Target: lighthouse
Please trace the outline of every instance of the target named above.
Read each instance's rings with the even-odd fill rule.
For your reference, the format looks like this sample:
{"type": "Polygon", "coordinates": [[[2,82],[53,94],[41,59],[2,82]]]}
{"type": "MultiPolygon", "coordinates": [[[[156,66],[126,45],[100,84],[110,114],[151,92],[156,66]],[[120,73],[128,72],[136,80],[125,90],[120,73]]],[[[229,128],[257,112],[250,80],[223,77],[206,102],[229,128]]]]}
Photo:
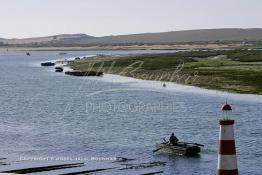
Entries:
{"type": "Polygon", "coordinates": [[[233,124],[234,126],[234,121],[235,120],[231,119],[231,115],[232,109],[230,105],[226,103],[221,107],[222,113],[222,117],[219,121],[220,126],[219,141],[218,156],[218,160],[217,175],[238,175],[237,161],[235,144],[234,135],[234,131],[233,124]]]}

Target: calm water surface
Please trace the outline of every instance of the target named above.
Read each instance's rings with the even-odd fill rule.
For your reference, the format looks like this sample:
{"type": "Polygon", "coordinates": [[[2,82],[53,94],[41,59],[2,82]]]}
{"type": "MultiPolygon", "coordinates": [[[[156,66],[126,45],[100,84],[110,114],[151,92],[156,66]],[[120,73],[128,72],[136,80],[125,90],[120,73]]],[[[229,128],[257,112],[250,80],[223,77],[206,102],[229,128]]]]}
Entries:
{"type": "Polygon", "coordinates": [[[230,94],[171,84],[164,89],[159,82],[148,82],[110,75],[98,78],[84,78],[67,76],[62,73],[55,73],[52,68],[44,68],[39,66],[41,61],[54,60],[68,57],[101,54],[120,54],[150,52],[154,51],[82,51],[80,52],[68,52],[68,55],[60,55],[56,52],[32,52],[30,57],[25,56],[25,52],[0,52],[0,158],[8,158],[4,161],[9,165],[0,165],[0,171],[29,167],[77,162],[85,162],[86,166],[80,168],[59,170],[39,173],[36,174],[57,174],[108,167],[124,167],[117,163],[112,163],[112,160],[90,160],[92,156],[100,158],[120,156],[135,159],[132,163],[158,161],[166,162],[166,166],[132,170],[114,170],[96,174],[140,174],[163,170],[165,175],[181,174],[182,175],[200,174],[215,175],[217,162],[218,122],[221,106],[227,97],[233,108],[233,115],[236,120],[235,130],[239,172],[244,175],[260,175],[262,171],[261,163],[262,159],[262,96],[230,94]],[[151,153],[156,142],[161,142],[162,138],[166,137],[173,131],[181,140],[205,144],[200,157],[196,158],[190,158],[155,154],[151,153]],[[77,161],[69,160],[21,160],[30,157],[46,158],[50,157],[73,158],[79,158],[86,159],[77,161]]]}

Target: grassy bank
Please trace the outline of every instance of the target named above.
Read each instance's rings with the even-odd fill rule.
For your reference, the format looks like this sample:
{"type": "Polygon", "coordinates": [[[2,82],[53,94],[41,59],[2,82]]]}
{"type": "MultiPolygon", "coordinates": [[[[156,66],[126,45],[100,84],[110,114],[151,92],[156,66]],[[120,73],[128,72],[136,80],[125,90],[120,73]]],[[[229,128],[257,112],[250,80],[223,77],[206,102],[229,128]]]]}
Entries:
{"type": "Polygon", "coordinates": [[[187,84],[212,89],[224,90],[234,92],[243,93],[262,94],[262,51],[234,50],[236,51],[199,51],[174,53],[152,54],[126,55],[111,55],[113,56],[100,55],[90,58],[84,58],[69,64],[71,68],[84,71],[92,69],[93,70],[99,70],[106,73],[117,74],[141,79],[176,82],[182,84],[187,84]]]}

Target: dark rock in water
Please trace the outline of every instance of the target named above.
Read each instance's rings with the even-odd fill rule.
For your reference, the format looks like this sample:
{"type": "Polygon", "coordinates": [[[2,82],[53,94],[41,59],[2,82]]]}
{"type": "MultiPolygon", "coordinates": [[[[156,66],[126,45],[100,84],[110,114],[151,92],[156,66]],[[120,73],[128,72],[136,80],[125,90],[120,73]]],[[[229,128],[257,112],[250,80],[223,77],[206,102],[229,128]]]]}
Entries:
{"type": "Polygon", "coordinates": [[[79,76],[102,76],[103,74],[103,72],[89,71],[68,71],[64,73],[68,75],[79,76]]]}
{"type": "Polygon", "coordinates": [[[61,67],[55,67],[55,72],[63,72],[63,68],[61,67]]]}
{"type": "Polygon", "coordinates": [[[41,63],[41,66],[54,66],[55,64],[56,63],[48,62],[44,62],[46,63],[41,63]]]}
{"type": "Polygon", "coordinates": [[[76,57],[75,60],[80,60],[80,57],[76,57]]]}
{"type": "Polygon", "coordinates": [[[28,53],[26,53],[27,56],[31,56],[30,55],[29,51],[28,53]]]}

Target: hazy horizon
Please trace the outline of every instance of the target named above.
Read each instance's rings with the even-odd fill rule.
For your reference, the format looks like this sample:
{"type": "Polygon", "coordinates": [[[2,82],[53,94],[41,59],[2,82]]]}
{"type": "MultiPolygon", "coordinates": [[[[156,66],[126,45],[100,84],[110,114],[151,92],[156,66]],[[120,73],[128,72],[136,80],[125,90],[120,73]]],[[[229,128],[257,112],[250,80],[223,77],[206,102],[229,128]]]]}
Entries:
{"type": "Polygon", "coordinates": [[[259,20],[262,16],[260,9],[262,5],[262,1],[258,0],[253,0],[249,1],[243,0],[223,0],[219,1],[211,0],[202,0],[201,2],[192,0],[165,0],[161,1],[137,0],[116,0],[109,2],[106,0],[58,0],[54,1],[48,0],[43,1],[25,0],[0,0],[1,5],[0,16],[1,25],[0,38],[26,38],[48,36],[63,34],[72,34],[81,33],[93,36],[124,35],[129,34],[162,32],[188,30],[201,29],[230,28],[262,28],[262,22],[259,20]]]}

